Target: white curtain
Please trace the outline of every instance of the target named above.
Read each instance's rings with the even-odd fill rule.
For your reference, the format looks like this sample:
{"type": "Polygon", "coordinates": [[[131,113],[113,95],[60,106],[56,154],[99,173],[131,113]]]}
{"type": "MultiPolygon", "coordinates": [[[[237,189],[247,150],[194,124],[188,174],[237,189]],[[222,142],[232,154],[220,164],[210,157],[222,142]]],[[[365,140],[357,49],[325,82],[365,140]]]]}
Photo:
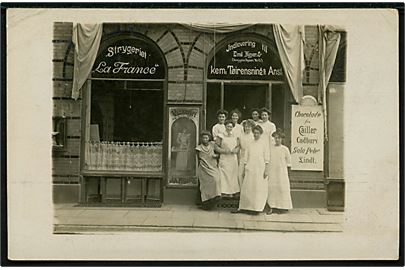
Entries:
{"type": "Polygon", "coordinates": [[[273,24],[273,31],[277,47],[285,74],[293,96],[296,102],[300,103],[303,93],[302,80],[303,72],[305,68],[304,55],[304,27],[296,25],[287,25],[273,24]]]}
{"type": "Polygon", "coordinates": [[[74,44],[75,48],[74,55],[74,69],[72,89],[72,98],[77,99],[80,95],[80,90],[88,78],[91,72],[94,63],[96,59],[97,54],[100,44],[102,33],[102,24],[83,24],[77,23],[73,29],[73,35],[72,40],[74,44]]]}
{"type": "Polygon", "coordinates": [[[342,35],[338,31],[339,29],[335,27],[331,26],[324,26],[318,25],[319,49],[319,74],[318,97],[318,102],[323,105],[324,120],[325,140],[328,140],[327,119],[327,109],[326,90],[333,70],[340,41],[342,35]]]}

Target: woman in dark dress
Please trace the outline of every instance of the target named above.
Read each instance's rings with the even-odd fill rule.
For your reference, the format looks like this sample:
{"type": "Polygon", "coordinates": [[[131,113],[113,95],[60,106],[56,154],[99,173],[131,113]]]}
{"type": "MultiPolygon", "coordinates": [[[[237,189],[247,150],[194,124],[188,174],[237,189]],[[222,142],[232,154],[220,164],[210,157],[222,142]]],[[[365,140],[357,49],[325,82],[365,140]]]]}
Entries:
{"type": "Polygon", "coordinates": [[[218,155],[214,152],[215,146],[215,142],[210,141],[211,135],[209,131],[202,131],[201,136],[201,144],[195,148],[198,160],[198,167],[197,174],[199,181],[201,196],[202,205],[202,209],[207,210],[214,208],[217,202],[219,201],[221,193],[220,179],[220,175],[218,167],[217,162],[218,155]]]}

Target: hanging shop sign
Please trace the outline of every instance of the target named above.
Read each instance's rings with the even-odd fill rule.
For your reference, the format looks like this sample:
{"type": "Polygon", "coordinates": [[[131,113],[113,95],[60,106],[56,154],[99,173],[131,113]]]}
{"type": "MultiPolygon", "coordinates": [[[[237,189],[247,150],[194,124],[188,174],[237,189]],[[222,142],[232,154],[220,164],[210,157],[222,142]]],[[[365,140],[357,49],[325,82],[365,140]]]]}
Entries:
{"type": "Polygon", "coordinates": [[[241,38],[228,43],[215,53],[208,66],[207,77],[209,79],[250,80],[267,80],[284,81],[284,74],[280,60],[276,50],[268,45],[255,39],[245,38],[241,38]]]}
{"type": "Polygon", "coordinates": [[[156,46],[145,40],[134,38],[123,38],[109,44],[102,49],[97,58],[93,66],[92,73],[92,78],[117,78],[140,79],[164,79],[165,75],[165,66],[162,58],[156,46]]]}
{"type": "Polygon", "coordinates": [[[291,154],[292,170],[302,170],[323,171],[324,145],[324,122],[322,106],[308,106],[292,105],[292,117],[291,134],[292,138],[291,143],[291,154]]]}
{"type": "Polygon", "coordinates": [[[180,186],[188,187],[197,185],[196,168],[197,164],[196,160],[195,147],[197,146],[199,130],[199,108],[191,107],[169,107],[169,114],[169,169],[168,186],[180,186]]]}

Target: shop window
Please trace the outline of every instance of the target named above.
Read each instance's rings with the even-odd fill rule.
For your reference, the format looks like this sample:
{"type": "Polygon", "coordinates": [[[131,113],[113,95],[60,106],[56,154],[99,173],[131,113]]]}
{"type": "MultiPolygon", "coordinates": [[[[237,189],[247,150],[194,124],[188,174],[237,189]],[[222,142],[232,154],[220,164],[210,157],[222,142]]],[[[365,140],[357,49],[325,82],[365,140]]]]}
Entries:
{"type": "Polygon", "coordinates": [[[164,87],[166,72],[166,66],[162,53],[153,42],[144,37],[130,34],[119,34],[104,38],[92,71],[92,76],[86,97],[87,101],[84,169],[91,171],[158,172],[162,172],[164,105],[164,87]]]}
{"type": "Polygon", "coordinates": [[[87,155],[86,162],[87,169],[93,170],[151,171],[162,171],[163,119],[163,82],[138,83],[131,81],[94,81],[92,85],[90,127],[90,139],[86,146],[87,155]]]}

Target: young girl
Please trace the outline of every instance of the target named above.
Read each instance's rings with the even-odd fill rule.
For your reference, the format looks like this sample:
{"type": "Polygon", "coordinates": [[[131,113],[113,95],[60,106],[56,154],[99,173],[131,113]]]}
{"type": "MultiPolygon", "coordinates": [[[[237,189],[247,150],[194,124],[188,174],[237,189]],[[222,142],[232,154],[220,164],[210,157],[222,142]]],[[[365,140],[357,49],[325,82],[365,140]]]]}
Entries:
{"type": "Polygon", "coordinates": [[[207,210],[214,208],[219,199],[221,194],[220,185],[220,178],[219,170],[217,166],[217,159],[218,155],[214,151],[214,146],[215,142],[211,141],[210,142],[211,136],[210,132],[205,130],[201,132],[201,144],[195,148],[198,160],[198,167],[197,174],[199,181],[201,196],[202,205],[202,209],[207,210]]]}
{"type": "Polygon", "coordinates": [[[268,197],[267,202],[271,209],[267,211],[267,214],[276,213],[281,214],[286,213],[288,209],[292,209],[292,202],[291,198],[290,189],[289,173],[291,165],[291,158],[289,150],[286,146],[282,145],[282,141],[285,136],[283,132],[279,128],[273,134],[274,139],[276,144],[271,148],[270,163],[269,178],[268,193],[268,197]]]}

